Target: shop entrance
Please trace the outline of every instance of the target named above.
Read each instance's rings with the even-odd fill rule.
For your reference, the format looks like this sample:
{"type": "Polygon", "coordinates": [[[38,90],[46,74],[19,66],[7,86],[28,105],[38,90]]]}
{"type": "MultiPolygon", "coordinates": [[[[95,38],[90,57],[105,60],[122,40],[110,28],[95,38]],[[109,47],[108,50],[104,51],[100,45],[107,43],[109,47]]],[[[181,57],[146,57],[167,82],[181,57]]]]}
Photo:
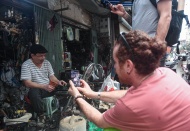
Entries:
{"type": "Polygon", "coordinates": [[[77,27],[67,24],[64,23],[63,26],[63,32],[62,42],[64,51],[63,52],[63,62],[64,74],[67,74],[67,76],[64,76],[64,80],[68,81],[71,69],[72,70],[78,70],[80,74],[82,74],[84,73],[84,69],[89,63],[93,62],[94,55],[93,54],[93,50],[91,46],[91,34],[90,30],[81,29],[77,27]]]}

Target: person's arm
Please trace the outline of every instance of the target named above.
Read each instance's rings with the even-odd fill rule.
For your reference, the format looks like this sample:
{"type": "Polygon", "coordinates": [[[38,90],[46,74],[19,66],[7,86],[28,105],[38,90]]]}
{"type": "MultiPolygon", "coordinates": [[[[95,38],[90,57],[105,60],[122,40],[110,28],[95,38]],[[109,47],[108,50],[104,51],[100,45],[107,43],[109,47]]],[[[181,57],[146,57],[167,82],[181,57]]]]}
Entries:
{"type": "Polygon", "coordinates": [[[66,82],[62,80],[58,80],[54,75],[52,75],[49,77],[50,81],[51,81],[57,84],[58,85],[62,86],[68,84],[66,82]]]}
{"type": "Polygon", "coordinates": [[[61,80],[59,80],[55,77],[53,69],[51,64],[48,60],[48,68],[49,78],[51,82],[55,83],[55,85],[58,85],[63,86],[67,84],[65,81],[61,80]]]}
{"type": "Polygon", "coordinates": [[[23,63],[21,69],[21,79],[20,79],[26,87],[31,88],[36,88],[43,89],[49,92],[53,91],[55,87],[52,86],[48,84],[40,84],[32,81],[32,77],[30,65],[31,64],[23,63]]]}
{"type": "Polygon", "coordinates": [[[82,98],[81,97],[77,98],[77,96],[82,96],[75,86],[74,85],[72,81],[70,79],[69,84],[70,82],[70,87],[68,91],[75,99],[80,108],[88,120],[92,121],[95,124],[99,127],[103,128],[112,127],[104,120],[103,116],[104,115],[97,110],[97,109],[92,106],[82,98]]]}
{"type": "Polygon", "coordinates": [[[39,84],[35,82],[33,82],[30,80],[23,80],[23,82],[26,87],[33,88],[37,88],[44,89],[46,85],[44,84],[39,84]]]}
{"type": "Polygon", "coordinates": [[[30,64],[26,63],[23,63],[21,67],[21,78],[20,79],[26,87],[33,88],[37,88],[44,89],[46,85],[44,84],[39,84],[35,82],[32,82],[32,76],[31,71],[30,64]]]}
{"type": "Polygon", "coordinates": [[[76,101],[82,111],[86,117],[87,119],[91,121],[99,127],[101,128],[105,128],[112,127],[104,120],[103,116],[104,115],[97,110],[97,109],[92,106],[82,98],[78,98],[76,101]]]}
{"type": "Polygon", "coordinates": [[[156,32],[156,37],[157,41],[165,41],[166,35],[167,35],[170,24],[171,18],[172,18],[171,14],[172,6],[172,1],[170,0],[160,0],[157,4],[157,9],[160,17],[159,18],[159,19],[156,32]]]}
{"type": "Polygon", "coordinates": [[[122,16],[131,26],[132,24],[132,18],[125,10],[125,12],[122,16]]]}
{"type": "Polygon", "coordinates": [[[49,78],[51,81],[59,85],[59,81],[60,82],[54,75],[51,75],[49,78]]]}
{"type": "Polygon", "coordinates": [[[37,88],[45,90],[49,92],[52,92],[53,91],[55,87],[52,86],[48,84],[39,84],[35,82],[33,82],[30,80],[23,80],[23,82],[26,87],[33,88],[37,88]]]}
{"type": "Polygon", "coordinates": [[[124,96],[127,92],[127,90],[114,90],[116,91],[102,92],[95,92],[89,96],[88,97],[92,99],[98,99],[106,102],[113,103],[114,103],[119,99],[124,96]]]}
{"type": "Polygon", "coordinates": [[[132,23],[132,18],[126,11],[122,4],[118,4],[116,5],[110,5],[111,11],[113,13],[118,15],[122,17],[131,25],[132,23]]]}
{"type": "Polygon", "coordinates": [[[82,87],[77,87],[78,90],[84,95],[88,98],[95,99],[99,99],[106,102],[115,103],[118,99],[122,97],[126,94],[127,90],[119,90],[107,92],[96,92],[92,90],[91,89],[87,83],[83,80],[80,80],[82,87]]]}

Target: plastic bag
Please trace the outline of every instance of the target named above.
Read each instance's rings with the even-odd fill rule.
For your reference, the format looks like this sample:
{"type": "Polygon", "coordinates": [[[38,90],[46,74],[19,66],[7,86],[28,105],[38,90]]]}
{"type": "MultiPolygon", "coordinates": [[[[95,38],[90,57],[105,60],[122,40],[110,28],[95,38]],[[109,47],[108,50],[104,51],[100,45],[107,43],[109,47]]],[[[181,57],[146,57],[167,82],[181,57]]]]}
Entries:
{"type": "Polygon", "coordinates": [[[108,75],[106,79],[104,81],[100,90],[101,91],[112,91],[120,89],[118,88],[120,87],[114,85],[118,85],[118,82],[117,81],[113,81],[111,78],[111,75],[108,75]]]}
{"type": "Polygon", "coordinates": [[[102,131],[121,131],[119,129],[113,128],[106,128],[102,131]]]}
{"type": "Polygon", "coordinates": [[[102,131],[104,130],[98,127],[92,122],[89,121],[88,124],[88,131],[102,131]]]}

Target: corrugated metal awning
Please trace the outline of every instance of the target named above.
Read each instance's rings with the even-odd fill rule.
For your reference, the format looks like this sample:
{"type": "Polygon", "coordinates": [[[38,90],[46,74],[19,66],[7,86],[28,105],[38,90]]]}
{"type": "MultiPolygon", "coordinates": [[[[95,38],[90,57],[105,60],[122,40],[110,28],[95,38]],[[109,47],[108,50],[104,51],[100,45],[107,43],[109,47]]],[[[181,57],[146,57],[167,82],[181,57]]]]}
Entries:
{"type": "Polygon", "coordinates": [[[109,2],[113,4],[114,5],[118,4],[119,3],[120,3],[124,5],[124,7],[128,7],[132,6],[132,2],[121,0],[78,0],[78,1],[82,7],[92,13],[104,16],[109,14],[110,12],[110,11],[107,7],[109,3],[109,2]],[[123,2],[121,3],[121,1],[125,1],[123,2]]]}
{"type": "MultiPolygon", "coordinates": [[[[132,2],[130,1],[126,1],[122,3],[124,7],[125,6],[132,6],[132,2]]],[[[107,0],[110,2],[115,5],[119,3],[120,3],[121,0],[107,0]]]]}

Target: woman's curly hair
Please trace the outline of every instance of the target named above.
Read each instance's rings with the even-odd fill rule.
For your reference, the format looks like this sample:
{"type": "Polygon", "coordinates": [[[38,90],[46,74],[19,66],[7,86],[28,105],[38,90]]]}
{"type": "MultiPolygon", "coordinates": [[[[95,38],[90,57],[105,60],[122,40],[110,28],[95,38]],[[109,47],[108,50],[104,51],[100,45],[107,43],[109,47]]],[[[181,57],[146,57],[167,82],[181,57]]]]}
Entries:
{"type": "Polygon", "coordinates": [[[145,33],[141,31],[137,30],[134,31],[130,31],[129,33],[125,33],[124,38],[125,36],[126,40],[131,48],[131,50],[127,50],[126,46],[125,45],[122,41],[118,39],[115,44],[116,45],[120,44],[118,51],[116,55],[119,61],[120,66],[124,64],[124,62],[128,59],[132,60],[138,73],[141,74],[145,75],[150,73],[156,69],[158,66],[159,68],[160,60],[165,53],[166,51],[166,42],[160,42],[158,43],[155,38],[152,38],[150,37],[145,33]]]}

